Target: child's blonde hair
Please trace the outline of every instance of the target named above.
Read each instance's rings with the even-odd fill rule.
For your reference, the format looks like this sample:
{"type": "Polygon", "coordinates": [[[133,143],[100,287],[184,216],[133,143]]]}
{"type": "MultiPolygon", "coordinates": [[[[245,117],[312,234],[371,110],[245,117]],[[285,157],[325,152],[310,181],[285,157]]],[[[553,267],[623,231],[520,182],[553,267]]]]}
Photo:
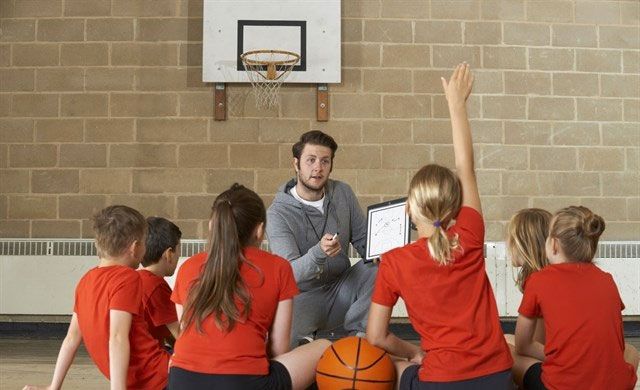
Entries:
{"type": "Polygon", "coordinates": [[[420,221],[426,224],[433,224],[435,231],[429,239],[431,253],[434,259],[444,266],[452,261],[452,251],[458,248],[459,244],[457,235],[453,237],[449,237],[446,232],[450,222],[457,216],[462,204],[462,189],[458,177],[448,168],[435,164],[430,164],[421,168],[413,177],[409,187],[408,202],[410,215],[416,221],[420,221]]]}
{"type": "Polygon", "coordinates": [[[558,211],[553,217],[551,223],[549,236],[558,240],[563,252],[569,261],[582,262],[591,263],[596,253],[599,238],[605,229],[605,223],[602,217],[594,213],[584,206],[569,206],[558,211]]]}
{"type": "Polygon", "coordinates": [[[552,216],[551,213],[545,210],[536,208],[529,208],[518,211],[511,219],[508,225],[507,232],[507,247],[511,257],[511,262],[514,267],[519,265],[515,262],[516,258],[522,260],[522,265],[516,279],[516,284],[521,291],[523,291],[524,284],[527,278],[533,273],[540,270],[544,267],[549,264],[545,251],[545,244],[549,231],[549,227],[552,216]]]}

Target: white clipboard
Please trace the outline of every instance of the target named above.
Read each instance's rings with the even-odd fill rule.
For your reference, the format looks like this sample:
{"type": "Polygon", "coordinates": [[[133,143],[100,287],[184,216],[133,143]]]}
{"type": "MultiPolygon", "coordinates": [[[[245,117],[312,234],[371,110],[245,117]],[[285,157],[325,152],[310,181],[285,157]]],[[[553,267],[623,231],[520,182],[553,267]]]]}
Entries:
{"type": "Polygon", "coordinates": [[[404,246],[409,243],[410,237],[410,219],[406,211],[407,197],[393,200],[372,205],[367,208],[367,236],[365,262],[370,262],[378,258],[384,253],[392,249],[404,246]]]}

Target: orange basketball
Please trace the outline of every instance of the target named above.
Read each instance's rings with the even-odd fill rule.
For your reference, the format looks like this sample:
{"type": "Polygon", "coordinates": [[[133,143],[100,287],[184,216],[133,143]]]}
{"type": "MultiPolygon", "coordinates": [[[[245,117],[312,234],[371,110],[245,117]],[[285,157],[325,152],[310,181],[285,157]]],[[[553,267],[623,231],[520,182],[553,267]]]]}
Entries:
{"type": "Polygon", "coordinates": [[[316,379],[319,390],[357,389],[366,390],[388,390],[393,389],[396,375],[394,364],[385,351],[370,344],[363,338],[352,336],[338,340],[324,352],[316,368],[316,379]]]}

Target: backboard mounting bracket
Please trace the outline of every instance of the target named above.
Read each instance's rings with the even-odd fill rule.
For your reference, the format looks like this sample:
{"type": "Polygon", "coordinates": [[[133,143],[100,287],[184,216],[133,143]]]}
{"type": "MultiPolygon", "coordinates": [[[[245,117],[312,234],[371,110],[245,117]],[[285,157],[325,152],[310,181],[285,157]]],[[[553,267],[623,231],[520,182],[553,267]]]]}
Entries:
{"type": "Polygon", "coordinates": [[[215,83],[214,92],[214,119],[217,121],[222,121],[226,120],[227,106],[226,87],[226,83],[215,83]]]}
{"type": "Polygon", "coordinates": [[[329,119],[329,103],[328,88],[328,84],[324,83],[318,83],[317,86],[317,122],[327,122],[329,119]]]}

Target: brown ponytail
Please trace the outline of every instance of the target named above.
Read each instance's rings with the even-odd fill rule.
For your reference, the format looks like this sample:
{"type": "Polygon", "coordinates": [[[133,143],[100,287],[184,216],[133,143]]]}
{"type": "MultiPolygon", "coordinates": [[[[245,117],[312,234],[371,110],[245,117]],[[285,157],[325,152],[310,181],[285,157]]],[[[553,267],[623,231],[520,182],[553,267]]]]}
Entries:
{"type": "Polygon", "coordinates": [[[202,331],[202,323],[208,315],[213,315],[216,326],[225,331],[231,331],[237,322],[246,318],[251,310],[251,299],[240,273],[240,266],[244,263],[255,268],[243,255],[243,248],[252,244],[253,234],[257,226],[266,221],[266,211],[261,198],[254,192],[238,184],[234,184],[231,188],[218,196],[214,202],[210,220],[210,233],[208,242],[209,254],[202,273],[189,292],[183,315],[182,325],[185,329],[194,322],[198,331],[202,331]]]}
{"type": "Polygon", "coordinates": [[[557,239],[563,252],[568,260],[578,262],[591,262],[596,254],[598,242],[601,235],[605,229],[605,223],[602,217],[594,213],[586,207],[580,206],[570,206],[559,211],[554,215],[550,229],[550,237],[557,239]]]}

